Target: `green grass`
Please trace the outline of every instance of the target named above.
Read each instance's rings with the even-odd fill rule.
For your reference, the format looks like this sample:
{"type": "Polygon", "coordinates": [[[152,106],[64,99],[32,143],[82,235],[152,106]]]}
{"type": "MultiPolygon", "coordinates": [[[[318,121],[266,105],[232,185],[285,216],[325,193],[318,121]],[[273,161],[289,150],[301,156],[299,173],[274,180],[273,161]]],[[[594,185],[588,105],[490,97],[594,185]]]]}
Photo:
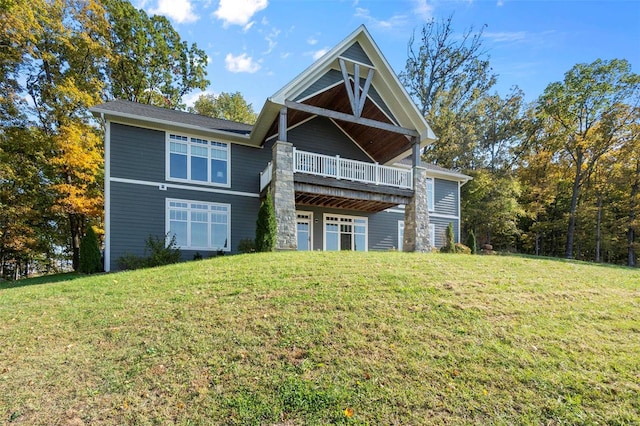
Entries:
{"type": "Polygon", "coordinates": [[[308,253],[243,254],[140,271],[59,280],[26,282],[0,289],[0,423],[48,425],[115,424],[155,425],[236,424],[449,424],[640,425],[640,270],[522,257],[387,253],[308,253]]]}

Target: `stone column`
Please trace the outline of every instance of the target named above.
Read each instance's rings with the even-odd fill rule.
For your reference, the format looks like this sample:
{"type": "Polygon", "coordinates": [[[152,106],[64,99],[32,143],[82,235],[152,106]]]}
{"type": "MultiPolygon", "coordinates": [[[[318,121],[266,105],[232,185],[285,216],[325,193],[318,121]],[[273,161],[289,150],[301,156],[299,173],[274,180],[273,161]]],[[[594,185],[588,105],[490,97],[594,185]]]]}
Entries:
{"type": "Polygon", "coordinates": [[[276,234],[276,250],[297,250],[296,231],[295,198],[293,172],[293,144],[277,140],[272,149],[273,156],[272,161],[272,177],[271,186],[277,229],[276,234]]]}
{"type": "Polygon", "coordinates": [[[426,175],[426,169],[422,167],[416,166],[413,169],[413,182],[414,194],[409,204],[405,206],[404,232],[403,251],[408,252],[424,252],[431,251],[429,231],[429,220],[427,200],[426,175]]]}

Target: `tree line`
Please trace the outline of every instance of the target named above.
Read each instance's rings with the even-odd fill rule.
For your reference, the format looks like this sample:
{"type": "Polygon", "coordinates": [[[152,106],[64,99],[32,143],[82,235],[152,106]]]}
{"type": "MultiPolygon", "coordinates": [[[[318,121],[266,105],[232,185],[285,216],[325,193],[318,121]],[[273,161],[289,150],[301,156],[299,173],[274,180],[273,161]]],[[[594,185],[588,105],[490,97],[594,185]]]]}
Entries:
{"type": "Polygon", "coordinates": [[[630,65],[625,59],[595,60],[591,63],[577,64],[565,73],[563,81],[551,82],[535,101],[525,104],[523,91],[515,87],[503,97],[492,91],[497,81],[482,43],[482,30],[467,29],[461,36],[455,34],[451,17],[444,20],[427,22],[409,42],[408,57],[401,79],[439,138],[434,144],[426,148],[422,159],[471,175],[474,179],[462,187],[462,219],[465,233],[474,233],[482,244],[489,244],[502,250],[637,266],[639,251],[640,207],[640,75],[633,73],[630,65]]]}
{"type": "MultiPolygon", "coordinates": [[[[406,67],[399,77],[440,139],[423,153],[425,160],[469,174],[475,178],[463,187],[463,216],[465,232],[474,231],[481,243],[490,243],[499,249],[633,265],[637,262],[640,192],[638,77],[625,60],[596,61],[591,64],[579,64],[567,72],[564,81],[550,84],[536,102],[524,106],[524,94],[517,87],[503,97],[491,92],[497,80],[482,44],[482,31],[467,30],[459,38],[450,19],[428,22],[410,39],[406,67]]],[[[17,278],[28,275],[31,268],[53,272],[59,259],[69,257],[73,268],[78,269],[81,239],[89,226],[100,233],[103,217],[103,124],[91,117],[88,107],[116,98],[176,109],[186,109],[183,99],[190,91],[207,88],[205,51],[183,40],[164,16],[150,16],[123,0],[7,0],[0,2],[0,276],[17,278]]],[[[252,108],[238,92],[201,96],[189,110],[194,113],[251,123],[257,118],[252,108]]]]}

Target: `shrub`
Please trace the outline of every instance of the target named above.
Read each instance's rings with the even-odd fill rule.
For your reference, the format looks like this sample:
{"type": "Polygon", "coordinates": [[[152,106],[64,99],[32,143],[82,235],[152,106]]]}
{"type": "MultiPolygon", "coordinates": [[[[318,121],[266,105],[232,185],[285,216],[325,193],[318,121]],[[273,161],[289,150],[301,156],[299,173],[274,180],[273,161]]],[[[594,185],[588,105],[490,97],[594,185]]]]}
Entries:
{"type": "Polygon", "coordinates": [[[133,270],[142,268],[159,266],[171,264],[181,261],[181,253],[179,248],[177,248],[174,236],[170,239],[168,245],[166,242],[168,235],[160,237],[149,236],[145,242],[145,255],[149,252],[148,256],[137,256],[128,253],[122,256],[118,260],[118,266],[120,270],[133,270]]]}
{"type": "Polygon", "coordinates": [[[256,245],[254,240],[250,239],[241,239],[238,246],[238,251],[241,253],[252,253],[256,251],[256,245]]]}
{"type": "Polygon", "coordinates": [[[144,268],[146,265],[146,258],[128,253],[118,258],[117,262],[119,270],[134,270],[144,268]]]}
{"type": "Polygon", "coordinates": [[[152,267],[166,265],[176,263],[181,260],[181,253],[179,248],[177,248],[176,243],[175,236],[172,236],[167,245],[167,240],[168,234],[162,237],[149,236],[146,241],[146,248],[145,253],[149,250],[149,255],[147,259],[147,266],[152,267]]]}
{"type": "Polygon", "coordinates": [[[449,223],[446,230],[446,242],[444,246],[440,249],[440,252],[445,253],[456,253],[455,236],[454,238],[453,224],[449,223]]]}
{"type": "Polygon", "coordinates": [[[471,254],[477,254],[477,244],[474,231],[473,230],[469,230],[467,237],[467,246],[470,250],[471,254]]]}
{"type": "Polygon", "coordinates": [[[102,271],[102,267],[101,254],[97,238],[92,226],[88,226],[86,233],[80,244],[79,251],[79,272],[90,274],[102,271]]]}
{"type": "Polygon", "coordinates": [[[456,243],[455,246],[455,252],[461,254],[470,254],[472,253],[471,248],[461,243],[456,243]]]}
{"type": "Polygon", "coordinates": [[[256,236],[255,247],[257,252],[267,252],[275,250],[276,238],[276,223],[273,202],[271,193],[269,192],[261,204],[256,225],[256,236]]]}

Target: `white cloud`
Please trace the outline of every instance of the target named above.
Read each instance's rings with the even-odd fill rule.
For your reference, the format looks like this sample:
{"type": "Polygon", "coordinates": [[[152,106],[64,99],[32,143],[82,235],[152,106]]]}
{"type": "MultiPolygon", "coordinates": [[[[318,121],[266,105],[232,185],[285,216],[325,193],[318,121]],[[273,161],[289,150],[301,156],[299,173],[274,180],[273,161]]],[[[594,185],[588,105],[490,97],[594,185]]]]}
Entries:
{"type": "Polygon", "coordinates": [[[240,55],[235,56],[230,53],[228,53],[225,58],[225,66],[228,71],[235,73],[245,72],[248,73],[253,73],[257,72],[261,68],[260,64],[254,61],[253,58],[244,53],[240,55]]]}
{"type": "Polygon", "coordinates": [[[224,21],[224,27],[231,25],[239,25],[245,27],[245,29],[254,14],[266,8],[268,4],[268,0],[220,0],[219,7],[214,13],[217,18],[224,21]]]}
{"type": "Polygon", "coordinates": [[[420,19],[428,20],[432,18],[433,6],[429,4],[427,0],[414,0],[415,7],[414,7],[413,11],[420,19]]]}
{"type": "Polygon", "coordinates": [[[520,31],[516,32],[484,32],[483,35],[484,37],[495,42],[511,42],[522,41],[527,38],[527,33],[524,31],[520,31]]]}
{"type": "Polygon", "coordinates": [[[287,59],[291,54],[290,52],[284,52],[280,54],[280,58],[283,59],[287,59]]]}
{"type": "Polygon", "coordinates": [[[498,0],[496,5],[499,7],[504,5],[504,0],[498,0]]]}
{"type": "Polygon", "coordinates": [[[315,51],[309,53],[312,57],[315,60],[313,61],[317,60],[329,51],[330,49],[329,47],[325,47],[325,48],[315,51]]]}
{"type": "Polygon", "coordinates": [[[405,25],[407,22],[407,15],[394,15],[390,18],[386,20],[377,19],[372,16],[371,15],[368,9],[357,7],[356,11],[354,16],[362,19],[367,22],[368,26],[384,29],[393,29],[397,27],[405,25]]]}
{"type": "Polygon", "coordinates": [[[178,23],[190,23],[198,20],[199,16],[193,12],[193,7],[190,0],[158,0],[158,7],[154,9],[149,9],[149,14],[163,15],[168,17],[178,23]]]}
{"type": "Polygon", "coordinates": [[[203,95],[212,95],[217,96],[218,94],[211,90],[205,90],[207,91],[202,91],[192,92],[188,94],[183,96],[182,100],[186,105],[188,107],[192,107],[202,94],[203,95]]]}
{"type": "Polygon", "coordinates": [[[271,53],[276,46],[277,44],[277,38],[281,32],[280,30],[276,28],[272,28],[271,32],[269,34],[265,36],[265,40],[268,44],[268,48],[263,54],[267,54],[271,53]]]}
{"type": "Polygon", "coordinates": [[[307,43],[310,45],[313,45],[317,44],[318,40],[312,36],[313,37],[311,37],[307,39],[307,43]]]}

